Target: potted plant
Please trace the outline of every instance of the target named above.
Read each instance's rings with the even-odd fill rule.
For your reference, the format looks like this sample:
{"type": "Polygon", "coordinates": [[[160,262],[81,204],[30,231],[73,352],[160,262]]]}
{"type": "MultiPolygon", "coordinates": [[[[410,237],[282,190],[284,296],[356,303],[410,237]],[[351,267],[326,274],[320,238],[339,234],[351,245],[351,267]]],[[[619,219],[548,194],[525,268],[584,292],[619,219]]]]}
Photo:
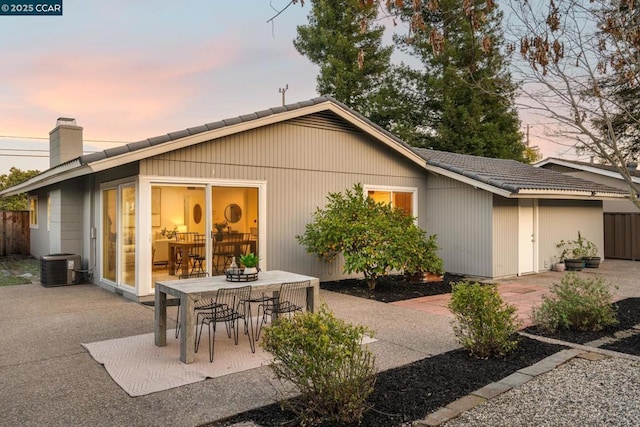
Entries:
{"type": "Polygon", "coordinates": [[[596,245],[589,241],[585,239],[584,245],[585,249],[585,256],[582,257],[585,262],[585,268],[598,268],[600,263],[601,259],[598,255],[598,250],[596,245]]]}
{"type": "Polygon", "coordinates": [[[222,241],[223,239],[223,231],[227,226],[228,225],[226,221],[225,221],[221,223],[214,223],[214,227],[216,230],[215,237],[216,241],[222,241]]]}
{"type": "Polygon", "coordinates": [[[588,257],[592,254],[597,254],[597,247],[587,239],[582,236],[580,232],[578,232],[578,240],[561,240],[557,245],[558,248],[562,249],[561,257],[561,261],[564,261],[567,270],[581,271],[585,266],[585,257],[588,257]]]}
{"type": "Polygon", "coordinates": [[[259,261],[259,259],[254,253],[250,253],[245,255],[241,255],[239,258],[240,263],[244,266],[244,274],[254,274],[258,272],[257,266],[259,261]]]}
{"type": "Polygon", "coordinates": [[[161,230],[161,234],[162,236],[167,238],[168,239],[172,239],[177,236],[178,231],[178,227],[176,224],[173,229],[174,230],[169,230],[165,227],[161,230]]]}

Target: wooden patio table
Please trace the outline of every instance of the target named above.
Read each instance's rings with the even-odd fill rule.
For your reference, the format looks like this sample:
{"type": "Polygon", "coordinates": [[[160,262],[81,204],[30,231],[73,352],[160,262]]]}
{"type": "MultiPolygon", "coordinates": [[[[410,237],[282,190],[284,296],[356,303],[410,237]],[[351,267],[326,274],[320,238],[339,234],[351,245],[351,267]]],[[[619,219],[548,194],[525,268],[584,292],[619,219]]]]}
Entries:
{"type": "Polygon", "coordinates": [[[195,324],[194,303],[200,299],[215,298],[218,289],[231,287],[252,286],[252,292],[277,294],[282,283],[309,281],[309,287],[307,291],[307,309],[312,312],[317,310],[319,298],[319,278],[312,277],[284,271],[275,270],[259,272],[258,280],[247,282],[228,282],[225,275],[181,280],[159,281],[155,283],[155,346],[166,346],[167,334],[167,295],[171,295],[180,299],[180,321],[182,326],[180,336],[180,360],[185,363],[192,363],[194,358],[195,324]]]}

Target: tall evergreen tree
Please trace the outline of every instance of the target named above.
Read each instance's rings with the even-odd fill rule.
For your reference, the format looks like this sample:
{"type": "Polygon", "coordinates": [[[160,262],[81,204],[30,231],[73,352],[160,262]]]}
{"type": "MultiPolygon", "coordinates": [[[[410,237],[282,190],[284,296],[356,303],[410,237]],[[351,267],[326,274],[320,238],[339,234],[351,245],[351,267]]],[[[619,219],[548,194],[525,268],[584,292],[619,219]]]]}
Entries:
{"type": "MultiPolygon", "coordinates": [[[[501,50],[504,44],[500,29],[502,14],[496,7],[487,13],[483,22],[473,22],[462,10],[464,1],[459,0],[442,0],[437,10],[424,9],[422,15],[426,30],[414,34],[412,40],[396,37],[396,41],[404,51],[419,59],[423,68],[405,74],[403,78],[415,81],[412,86],[424,90],[420,97],[429,101],[423,114],[417,114],[416,118],[423,121],[402,124],[404,128],[413,129],[406,141],[412,144],[446,151],[523,161],[525,148],[515,105],[516,88],[507,69],[508,64],[501,50]],[[437,51],[433,46],[438,43],[428,36],[435,33],[442,34],[445,41],[437,51]],[[483,34],[483,38],[478,38],[477,33],[483,34]]],[[[408,7],[405,17],[415,19],[413,10],[408,7]]],[[[481,7],[485,0],[473,0],[474,7],[481,7]]]]}
{"type": "Polygon", "coordinates": [[[375,5],[363,6],[361,0],[312,0],[308,25],[297,26],[297,36],[293,43],[297,50],[320,68],[320,73],[317,78],[317,89],[320,94],[332,96],[357,111],[367,116],[380,109],[377,104],[383,100],[379,95],[379,90],[389,68],[392,46],[382,46],[384,27],[380,25],[367,24],[375,21],[378,11],[375,5]]]}

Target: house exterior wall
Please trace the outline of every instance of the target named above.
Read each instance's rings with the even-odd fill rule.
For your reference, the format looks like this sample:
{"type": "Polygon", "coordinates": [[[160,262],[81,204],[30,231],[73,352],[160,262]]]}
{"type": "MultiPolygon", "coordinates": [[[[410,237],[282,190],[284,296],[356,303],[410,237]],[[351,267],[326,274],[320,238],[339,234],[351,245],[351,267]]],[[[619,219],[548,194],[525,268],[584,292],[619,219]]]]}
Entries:
{"type": "Polygon", "coordinates": [[[38,196],[39,216],[37,229],[31,229],[30,237],[31,253],[34,257],[59,253],[68,253],[82,255],[84,260],[84,245],[83,240],[85,232],[84,222],[86,218],[84,210],[84,189],[83,178],[78,178],[40,190],[29,194],[38,196]]]}
{"type": "MultiPolygon", "coordinates": [[[[422,169],[366,135],[333,119],[330,115],[315,114],[310,116],[243,132],[157,156],[140,162],[140,175],[258,181],[266,182],[266,218],[260,218],[266,229],[267,270],[279,269],[312,275],[328,281],[344,277],[341,262],[326,264],[307,254],[294,237],[304,233],[306,224],[311,221],[313,212],[326,204],[328,192],[342,192],[355,184],[392,186],[418,188],[418,212],[425,212],[427,178],[422,169]]],[[[426,227],[426,219],[422,215],[417,221],[422,228],[426,227]]]]}
{"type": "Polygon", "coordinates": [[[539,270],[548,270],[553,262],[559,258],[561,252],[556,246],[560,240],[574,240],[578,238],[578,231],[584,237],[593,242],[599,248],[599,256],[604,257],[604,234],[602,201],[556,200],[539,200],[539,251],[538,266],[539,270]]]}
{"type": "Polygon", "coordinates": [[[493,216],[492,220],[493,240],[492,255],[493,253],[493,272],[491,277],[501,277],[518,275],[518,249],[519,246],[518,237],[519,220],[518,199],[508,199],[497,195],[493,195],[493,216]]]}
{"type": "MultiPolygon", "coordinates": [[[[542,167],[576,177],[623,190],[628,191],[630,186],[622,180],[585,171],[581,171],[559,165],[549,164],[542,167]]],[[[603,210],[607,213],[637,213],[639,212],[638,208],[631,202],[627,200],[603,200],[603,210]]]]}
{"type": "Polygon", "coordinates": [[[427,207],[426,211],[427,219],[426,229],[429,234],[438,234],[438,243],[445,270],[450,273],[470,275],[484,277],[493,277],[493,252],[492,248],[493,236],[493,198],[491,193],[473,187],[442,176],[429,175],[427,183],[427,207]]]}

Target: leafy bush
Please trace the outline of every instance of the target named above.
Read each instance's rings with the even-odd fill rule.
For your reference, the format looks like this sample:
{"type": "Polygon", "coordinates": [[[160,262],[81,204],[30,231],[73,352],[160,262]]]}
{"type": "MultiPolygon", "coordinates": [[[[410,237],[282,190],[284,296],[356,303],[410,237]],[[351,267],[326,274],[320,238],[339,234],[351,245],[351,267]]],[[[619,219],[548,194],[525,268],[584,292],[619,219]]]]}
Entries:
{"type": "Polygon", "coordinates": [[[313,221],[306,225],[304,234],[296,237],[309,253],[314,254],[323,262],[333,262],[341,252],[345,261],[343,269],[345,273],[363,273],[370,289],[374,289],[378,278],[386,275],[393,270],[399,271],[422,262],[421,266],[432,266],[442,271],[442,261],[436,254],[435,236],[427,238],[424,231],[415,225],[414,218],[403,210],[384,203],[379,203],[366,195],[361,185],[357,183],[352,190],[348,190],[344,193],[329,193],[327,206],[323,209],[318,208],[313,216],[313,221]]]}
{"type": "Polygon", "coordinates": [[[271,366],[283,386],[281,404],[299,416],[302,426],[325,421],[329,421],[346,424],[359,421],[366,409],[367,398],[373,390],[375,382],[374,357],[369,350],[361,345],[362,337],[370,331],[361,326],[354,326],[336,318],[323,303],[317,313],[307,313],[277,320],[265,331],[262,346],[274,356],[274,362],[271,366]],[[293,391],[299,393],[299,397],[286,399],[292,390],[285,390],[285,385],[293,386],[293,391]]]}
{"type": "Polygon", "coordinates": [[[600,278],[594,279],[582,278],[574,273],[569,273],[562,278],[561,283],[552,285],[550,296],[543,296],[542,306],[533,308],[532,316],[535,323],[544,330],[552,332],[562,329],[590,330],[595,331],[601,330],[606,327],[617,323],[617,318],[615,308],[612,303],[612,296],[609,285],[600,278]]]}
{"type": "Polygon", "coordinates": [[[454,315],[456,322],[454,326],[455,335],[463,347],[478,357],[484,358],[496,355],[504,355],[517,347],[517,339],[513,336],[522,323],[516,317],[516,307],[505,304],[498,293],[496,285],[484,285],[479,283],[459,282],[453,285],[451,299],[448,307],[454,315]]]}

